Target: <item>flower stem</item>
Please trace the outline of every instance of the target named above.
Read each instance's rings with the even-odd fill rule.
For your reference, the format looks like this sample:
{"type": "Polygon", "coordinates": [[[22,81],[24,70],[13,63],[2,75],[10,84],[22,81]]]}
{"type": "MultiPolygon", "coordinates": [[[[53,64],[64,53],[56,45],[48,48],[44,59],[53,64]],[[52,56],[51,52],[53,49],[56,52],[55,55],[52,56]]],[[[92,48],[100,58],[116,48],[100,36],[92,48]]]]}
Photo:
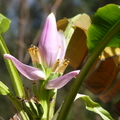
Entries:
{"type": "Polygon", "coordinates": [[[43,114],[42,119],[49,120],[51,120],[54,114],[54,109],[56,101],[57,90],[56,89],[54,90],[46,90],[45,87],[46,82],[44,81],[40,81],[40,102],[43,108],[44,113],[43,114]]]}
{"type": "MultiPolygon", "coordinates": [[[[4,59],[8,70],[11,78],[14,89],[16,93],[16,96],[18,96],[22,98],[25,98],[25,93],[21,80],[19,75],[15,67],[11,61],[7,60],[4,59]]],[[[9,51],[5,43],[4,42],[3,38],[2,37],[1,35],[0,37],[0,52],[3,54],[9,54],[9,51]]]]}
{"type": "Polygon", "coordinates": [[[48,104],[47,102],[48,100],[48,92],[45,88],[44,90],[45,82],[44,81],[40,81],[40,99],[39,100],[43,108],[43,114],[42,119],[48,120],[47,119],[48,104]]]}
{"type": "Polygon", "coordinates": [[[52,120],[54,113],[55,106],[57,93],[57,89],[53,90],[49,90],[49,95],[48,108],[48,117],[47,115],[48,120],[52,120]]]}
{"type": "Polygon", "coordinates": [[[120,31],[120,21],[118,21],[108,32],[103,38],[100,42],[96,47],[92,54],[87,61],[81,70],[80,74],[79,74],[71,87],[69,92],[66,98],[64,103],[63,104],[59,114],[57,120],[66,120],[70,109],[77,93],[80,87],[85,79],[87,75],[87,74],[97,58],[98,58],[99,55],[107,45],[112,38],[120,31]]]}

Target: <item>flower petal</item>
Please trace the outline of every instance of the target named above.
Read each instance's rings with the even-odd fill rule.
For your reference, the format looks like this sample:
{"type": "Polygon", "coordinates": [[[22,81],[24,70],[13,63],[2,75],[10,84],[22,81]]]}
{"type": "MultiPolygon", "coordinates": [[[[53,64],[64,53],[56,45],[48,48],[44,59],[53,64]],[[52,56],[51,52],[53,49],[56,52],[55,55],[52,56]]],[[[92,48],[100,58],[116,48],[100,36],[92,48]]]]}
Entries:
{"type": "Polygon", "coordinates": [[[40,70],[34,67],[29,66],[22,63],[14,57],[12,55],[8,54],[4,54],[4,58],[11,60],[12,60],[12,61],[20,73],[22,74],[27,78],[31,80],[41,80],[39,79],[44,80],[45,78],[45,74],[40,70]]]}
{"type": "Polygon", "coordinates": [[[53,13],[51,13],[47,18],[42,32],[38,47],[39,47],[40,52],[42,61],[45,67],[47,68],[51,68],[54,63],[55,63],[57,56],[59,47],[58,34],[57,30],[56,21],[55,17],[53,13]]]}
{"type": "Polygon", "coordinates": [[[66,44],[65,37],[63,31],[60,30],[58,33],[58,38],[60,42],[59,41],[60,45],[59,44],[60,47],[60,51],[57,57],[57,59],[58,59],[62,60],[65,56],[66,50],[66,44]]]}
{"type": "Polygon", "coordinates": [[[60,89],[61,88],[65,85],[73,78],[74,78],[79,74],[80,70],[76,70],[71,72],[70,72],[58,78],[48,81],[45,87],[47,89],[60,89]]]}

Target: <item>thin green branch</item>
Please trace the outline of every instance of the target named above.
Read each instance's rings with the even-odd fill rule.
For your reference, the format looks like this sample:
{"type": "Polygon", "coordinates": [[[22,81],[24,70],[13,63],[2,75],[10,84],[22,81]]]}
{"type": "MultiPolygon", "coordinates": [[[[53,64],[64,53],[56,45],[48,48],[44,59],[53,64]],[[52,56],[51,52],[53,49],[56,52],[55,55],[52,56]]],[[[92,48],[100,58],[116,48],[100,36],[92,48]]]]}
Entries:
{"type": "Polygon", "coordinates": [[[92,54],[87,61],[83,67],[80,73],[77,77],[72,86],[70,89],[70,90],[66,98],[64,103],[63,104],[59,114],[57,120],[66,120],[70,109],[77,93],[80,87],[85,79],[87,75],[87,74],[97,58],[98,58],[99,55],[103,50],[109,42],[120,30],[120,21],[118,21],[108,32],[103,38],[96,48],[93,52],[92,54]]]}
{"type": "MultiPolygon", "coordinates": [[[[23,87],[22,82],[18,73],[15,67],[11,61],[9,60],[4,59],[8,70],[11,78],[14,89],[16,93],[16,96],[18,96],[22,98],[25,98],[25,92],[23,87]]],[[[1,35],[0,37],[0,52],[3,54],[9,54],[9,51],[5,43],[4,42],[3,38],[2,37],[1,35]]]]}

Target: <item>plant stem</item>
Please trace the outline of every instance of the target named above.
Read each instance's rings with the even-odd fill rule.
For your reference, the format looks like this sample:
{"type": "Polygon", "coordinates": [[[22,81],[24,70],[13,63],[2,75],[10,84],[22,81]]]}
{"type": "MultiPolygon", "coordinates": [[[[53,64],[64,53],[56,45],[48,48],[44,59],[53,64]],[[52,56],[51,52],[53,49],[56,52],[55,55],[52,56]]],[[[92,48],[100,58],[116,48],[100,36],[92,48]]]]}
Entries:
{"type": "Polygon", "coordinates": [[[49,95],[48,108],[48,120],[52,120],[54,113],[55,106],[57,93],[57,89],[53,90],[51,90],[49,91],[49,95]]]}
{"type": "Polygon", "coordinates": [[[39,100],[43,108],[43,113],[44,111],[42,118],[43,119],[47,120],[47,116],[48,106],[48,102],[47,104],[48,100],[48,92],[45,88],[44,90],[45,82],[44,81],[40,81],[40,99],[39,100]]]}
{"type": "Polygon", "coordinates": [[[54,110],[56,101],[57,90],[56,89],[54,90],[46,90],[45,87],[46,81],[40,81],[40,102],[43,108],[44,113],[43,114],[42,119],[49,120],[51,120],[54,114],[54,110]]]}
{"type": "Polygon", "coordinates": [[[85,79],[87,75],[87,74],[97,58],[98,58],[99,55],[107,45],[112,38],[120,31],[120,21],[118,21],[108,32],[103,38],[100,43],[96,46],[96,48],[93,52],[92,54],[87,61],[81,70],[80,74],[77,77],[70,89],[70,91],[69,91],[64,103],[63,104],[59,114],[57,120],[66,120],[70,109],[74,100],[79,89],[85,79]]]}
{"type": "MultiPolygon", "coordinates": [[[[8,70],[11,78],[14,89],[16,93],[16,96],[18,96],[22,98],[25,98],[25,93],[21,80],[19,75],[15,67],[11,61],[4,59],[8,70]]],[[[3,54],[10,54],[8,49],[5,43],[4,42],[3,38],[2,37],[1,35],[0,37],[0,52],[3,54]]]]}

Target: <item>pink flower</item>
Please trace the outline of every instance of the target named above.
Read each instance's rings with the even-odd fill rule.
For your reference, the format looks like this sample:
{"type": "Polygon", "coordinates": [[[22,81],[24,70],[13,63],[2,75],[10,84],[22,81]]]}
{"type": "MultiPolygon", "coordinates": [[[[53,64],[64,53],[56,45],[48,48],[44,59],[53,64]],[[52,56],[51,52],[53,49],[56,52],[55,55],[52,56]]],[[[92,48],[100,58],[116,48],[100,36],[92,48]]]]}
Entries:
{"type": "Polygon", "coordinates": [[[34,46],[29,49],[29,52],[31,56],[33,63],[41,64],[43,66],[44,70],[43,69],[29,66],[22,63],[10,54],[4,54],[4,58],[5,58],[12,61],[20,73],[24,75],[26,77],[31,80],[48,80],[48,82],[46,84],[46,89],[58,89],[62,87],[66,84],[74,77],[76,77],[76,74],[77,76],[79,72],[78,70],[70,72],[60,77],[59,76],[60,74],[61,76],[68,65],[69,64],[69,60],[64,60],[64,58],[66,50],[65,38],[63,32],[61,31],[58,32],[57,30],[56,21],[53,13],[51,13],[47,18],[45,22],[45,23],[41,36],[39,43],[38,48],[34,46]],[[49,76],[45,75],[49,73],[44,72],[48,69],[51,69],[52,73],[58,75],[58,78],[52,80],[50,79],[49,81],[49,76]]]}
{"type": "Polygon", "coordinates": [[[39,47],[40,52],[43,65],[47,68],[51,68],[53,64],[54,64],[57,57],[60,44],[58,38],[58,33],[56,25],[56,21],[53,13],[51,13],[47,18],[42,32],[38,47],[39,47]]]}
{"type": "Polygon", "coordinates": [[[77,78],[75,77],[79,74],[80,70],[77,70],[70,72],[62,76],[55,79],[51,80],[48,81],[45,88],[48,89],[60,89],[61,88],[69,82],[72,78],[77,78]]]}
{"type": "Polygon", "coordinates": [[[4,58],[8,59],[9,61],[9,59],[12,60],[12,61],[20,73],[26,77],[27,78],[31,80],[40,80],[38,79],[42,80],[45,80],[46,78],[44,73],[42,73],[44,72],[40,70],[40,69],[26,65],[22,63],[14,57],[12,55],[8,54],[4,54],[4,58]]]}

